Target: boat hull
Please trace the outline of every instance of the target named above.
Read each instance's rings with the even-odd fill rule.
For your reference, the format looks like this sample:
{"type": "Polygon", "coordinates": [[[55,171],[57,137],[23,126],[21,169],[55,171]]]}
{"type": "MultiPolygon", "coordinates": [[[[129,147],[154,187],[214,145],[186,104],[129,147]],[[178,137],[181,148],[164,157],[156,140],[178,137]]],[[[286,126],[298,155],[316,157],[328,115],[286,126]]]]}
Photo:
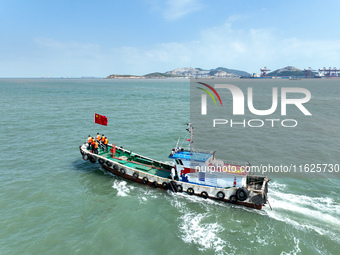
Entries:
{"type": "MultiPolygon", "coordinates": [[[[168,190],[168,187],[164,188],[160,183],[156,188],[153,184],[153,182],[143,183],[143,179],[139,178],[136,179],[132,176],[126,174],[122,174],[118,169],[118,171],[105,165],[106,164],[101,164],[102,168],[111,173],[117,176],[119,176],[127,180],[128,180],[144,185],[155,188],[164,190],[168,190]]],[[[262,209],[262,205],[257,205],[250,203],[242,202],[238,201],[233,203],[228,199],[218,199],[217,197],[213,197],[209,196],[208,199],[212,199],[213,200],[218,201],[235,204],[244,206],[260,210],[262,209]]],[[[200,197],[202,197],[201,193],[195,193],[191,195],[194,195],[200,197]]],[[[177,183],[181,183],[176,181],[176,184],[178,185],[177,183]]]]}

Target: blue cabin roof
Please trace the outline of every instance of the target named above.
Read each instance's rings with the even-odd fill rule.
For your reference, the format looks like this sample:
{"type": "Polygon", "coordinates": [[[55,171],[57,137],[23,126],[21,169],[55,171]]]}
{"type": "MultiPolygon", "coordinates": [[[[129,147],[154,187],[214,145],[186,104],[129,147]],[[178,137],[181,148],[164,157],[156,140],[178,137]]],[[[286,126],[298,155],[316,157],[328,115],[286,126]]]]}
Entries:
{"type": "Polygon", "coordinates": [[[212,153],[198,152],[182,151],[178,151],[171,155],[170,154],[169,158],[174,159],[179,159],[192,160],[205,162],[207,160],[214,154],[212,153]]]}

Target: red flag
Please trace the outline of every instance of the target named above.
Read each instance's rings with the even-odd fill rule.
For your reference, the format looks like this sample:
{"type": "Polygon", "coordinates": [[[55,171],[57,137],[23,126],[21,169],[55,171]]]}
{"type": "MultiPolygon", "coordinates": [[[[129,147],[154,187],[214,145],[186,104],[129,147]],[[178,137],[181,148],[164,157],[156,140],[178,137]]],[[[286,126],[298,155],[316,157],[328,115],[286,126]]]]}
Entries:
{"type": "Polygon", "coordinates": [[[98,124],[107,126],[107,117],[103,115],[98,115],[100,114],[95,113],[95,123],[98,124]]]}

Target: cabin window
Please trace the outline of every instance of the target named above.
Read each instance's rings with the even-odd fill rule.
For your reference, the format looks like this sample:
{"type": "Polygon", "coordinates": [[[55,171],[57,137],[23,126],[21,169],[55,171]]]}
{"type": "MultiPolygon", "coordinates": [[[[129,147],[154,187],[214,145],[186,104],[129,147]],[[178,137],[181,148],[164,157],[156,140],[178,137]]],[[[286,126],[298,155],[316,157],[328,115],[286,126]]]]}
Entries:
{"type": "Polygon", "coordinates": [[[179,159],[178,162],[179,160],[180,165],[183,165],[182,160],[179,159]]]}

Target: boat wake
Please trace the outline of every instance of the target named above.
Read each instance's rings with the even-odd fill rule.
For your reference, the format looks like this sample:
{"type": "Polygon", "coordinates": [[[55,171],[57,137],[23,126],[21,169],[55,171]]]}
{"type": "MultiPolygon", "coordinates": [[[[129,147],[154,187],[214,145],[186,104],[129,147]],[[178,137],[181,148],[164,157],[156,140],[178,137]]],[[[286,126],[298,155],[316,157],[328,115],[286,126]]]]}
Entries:
{"type": "Polygon", "coordinates": [[[224,228],[219,224],[217,222],[213,223],[204,223],[204,219],[208,218],[207,213],[196,214],[192,212],[187,212],[179,218],[180,223],[179,225],[179,229],[181,233],[181,238],[185,243],[194,244],[198,245],[198,249],[203,251],[207,249],[214,249],[215,253],[219,253],[222,252],[227,242],[217,235],[224,231],[224,228]]]}
{"type": "Polygon", "coordinates": [[[114,182],[112,188],[116,189],[118,193],[116,194],[119,196],[125,197],[129,195],[130,191],[134,189],[135,188],[134,186],[129,184],[125,181],[121,180],[114,180],[114,182]]]}
{"type": "Polygon", "coordinates": [[[308,232],[315,236],[317,241],[312,241],[311,245],[314,250],[322,250],[323,241],[319,241],[318,236],[333,243],[340,244],[340,203],[329,197],[315,197],[304,195],[298,195],[290,193],[289,187],[285,184],[273,182],[270,187],[270,201],[273,211],[267,207],[261,211],[218,202],[210,200],[203,200],[199,197],[189,196],[185,194],[172,194],[170,201],[171,205],[177,208],[182,215],[178,219],[180,223],[178,226],[181,238],[185,243],[197,245],[197,248],[202,251],[206,251],[213,249],[215,254],[230,254],[237,253],[239,247],[235,245],[231,236],[240,234],[240,231],[230,229],[225,226],[244,225],[254,224],[257,226],[252,230],[247,230],[248,241],[259,248],[261,247],[268,247],[274,240],[273,236],[277,235],[282,229],[282,223],[287,224],[296,230],[292,234],[289,229],[285,230],[290,237],[289,240],[290,244],[286,248],[282,247],[283,252],[280,254],[296,254],[301,252],[300,236],[308,232]],[[255,239],[249,237],[254,235],[261,224],[262,228],[255,239]],[[194,204],[199,205],[201,209],[190,209],[194,204]],[[266,217],[272,218],[275,222],[267,222],[266,217]],[[250,219],[243,218],[248,216],[250,219]],[[277,225],[275,221],[279,222],[277,225]]]}
{"type": "MultiPolygon", "coordinates": [[[[191,210],[188,206],[187,200],[181,201],[181,198],[184,197],[190,201],[197,202],[202,206],[206,205],[202,203],[202,198],[198,198],[193,196],[189,196],[182,193],[175,193],[177,194],[169,193],[173,196],[169,199],[172,206],[174,206],[182,215],[178,219],[179,223],[178,227],[180,232],[180,237],[185,243],[197,245],[198,250],[205,251],[209,249],[213,249],[215,254],[225,254],[224,251],[225,246],[230,244],[228,243],[219,236],[225,229],[218,223],[214,219],[211,223],[211,212],[204,210],[205,212],[198,213],[194,210],[191,210]]],[[[212,201],[210,200],[204,200],[207,201],[212,201]]]]}
{"type": "Polygon", "coordinates": [[[166,202],[162,205],[176,208],[177,213],[173,215],[177,226],[178,236],[184,243],[195,246],[198,251],[205,253],[224,254],[236,254],[244,252],[259,252],[272,247],[283,254],[296,254],[302,252],[305,248],[303,240],[303,236],[307,233],[314,237],[310,244],[310,249],[322,251],[325,247],[324,241],[332,243],[336,246],[340,244],[340,203],[329,197],[323,197],[317,196],[293,194],[289,185],[277,182],[272,182],[269,191],[272,210],[268,207],[261,211],[235,205],[188,195],[184,193],[161,192],[156,189],[151,189],[137,186],[120,179],[115,179],[112,186],[117,192],[117,196],[127,196],[135,198],[141,204],[157,204],[166,202]],[[285,243],[277,242],[278,236],[285,237],[285,243]],[[249,246],[239,246],[244,242],[248,242],[249,246]]]}
{"type": "Polygon", "coordinates": [[[265,212],[270,217],[274,219],[288,224],[299,230],[305,231],[313,231],[319,235],[331,237],[330,238],[340,244],[340,204],[329,197],[315,197],[303,195],[299,195],[290,193],[288,187],[284,184],[273,182],[271,184],[269,192],[270,196],[270,202],[273,209],[272,211],[267,209],[265,212]]]}

